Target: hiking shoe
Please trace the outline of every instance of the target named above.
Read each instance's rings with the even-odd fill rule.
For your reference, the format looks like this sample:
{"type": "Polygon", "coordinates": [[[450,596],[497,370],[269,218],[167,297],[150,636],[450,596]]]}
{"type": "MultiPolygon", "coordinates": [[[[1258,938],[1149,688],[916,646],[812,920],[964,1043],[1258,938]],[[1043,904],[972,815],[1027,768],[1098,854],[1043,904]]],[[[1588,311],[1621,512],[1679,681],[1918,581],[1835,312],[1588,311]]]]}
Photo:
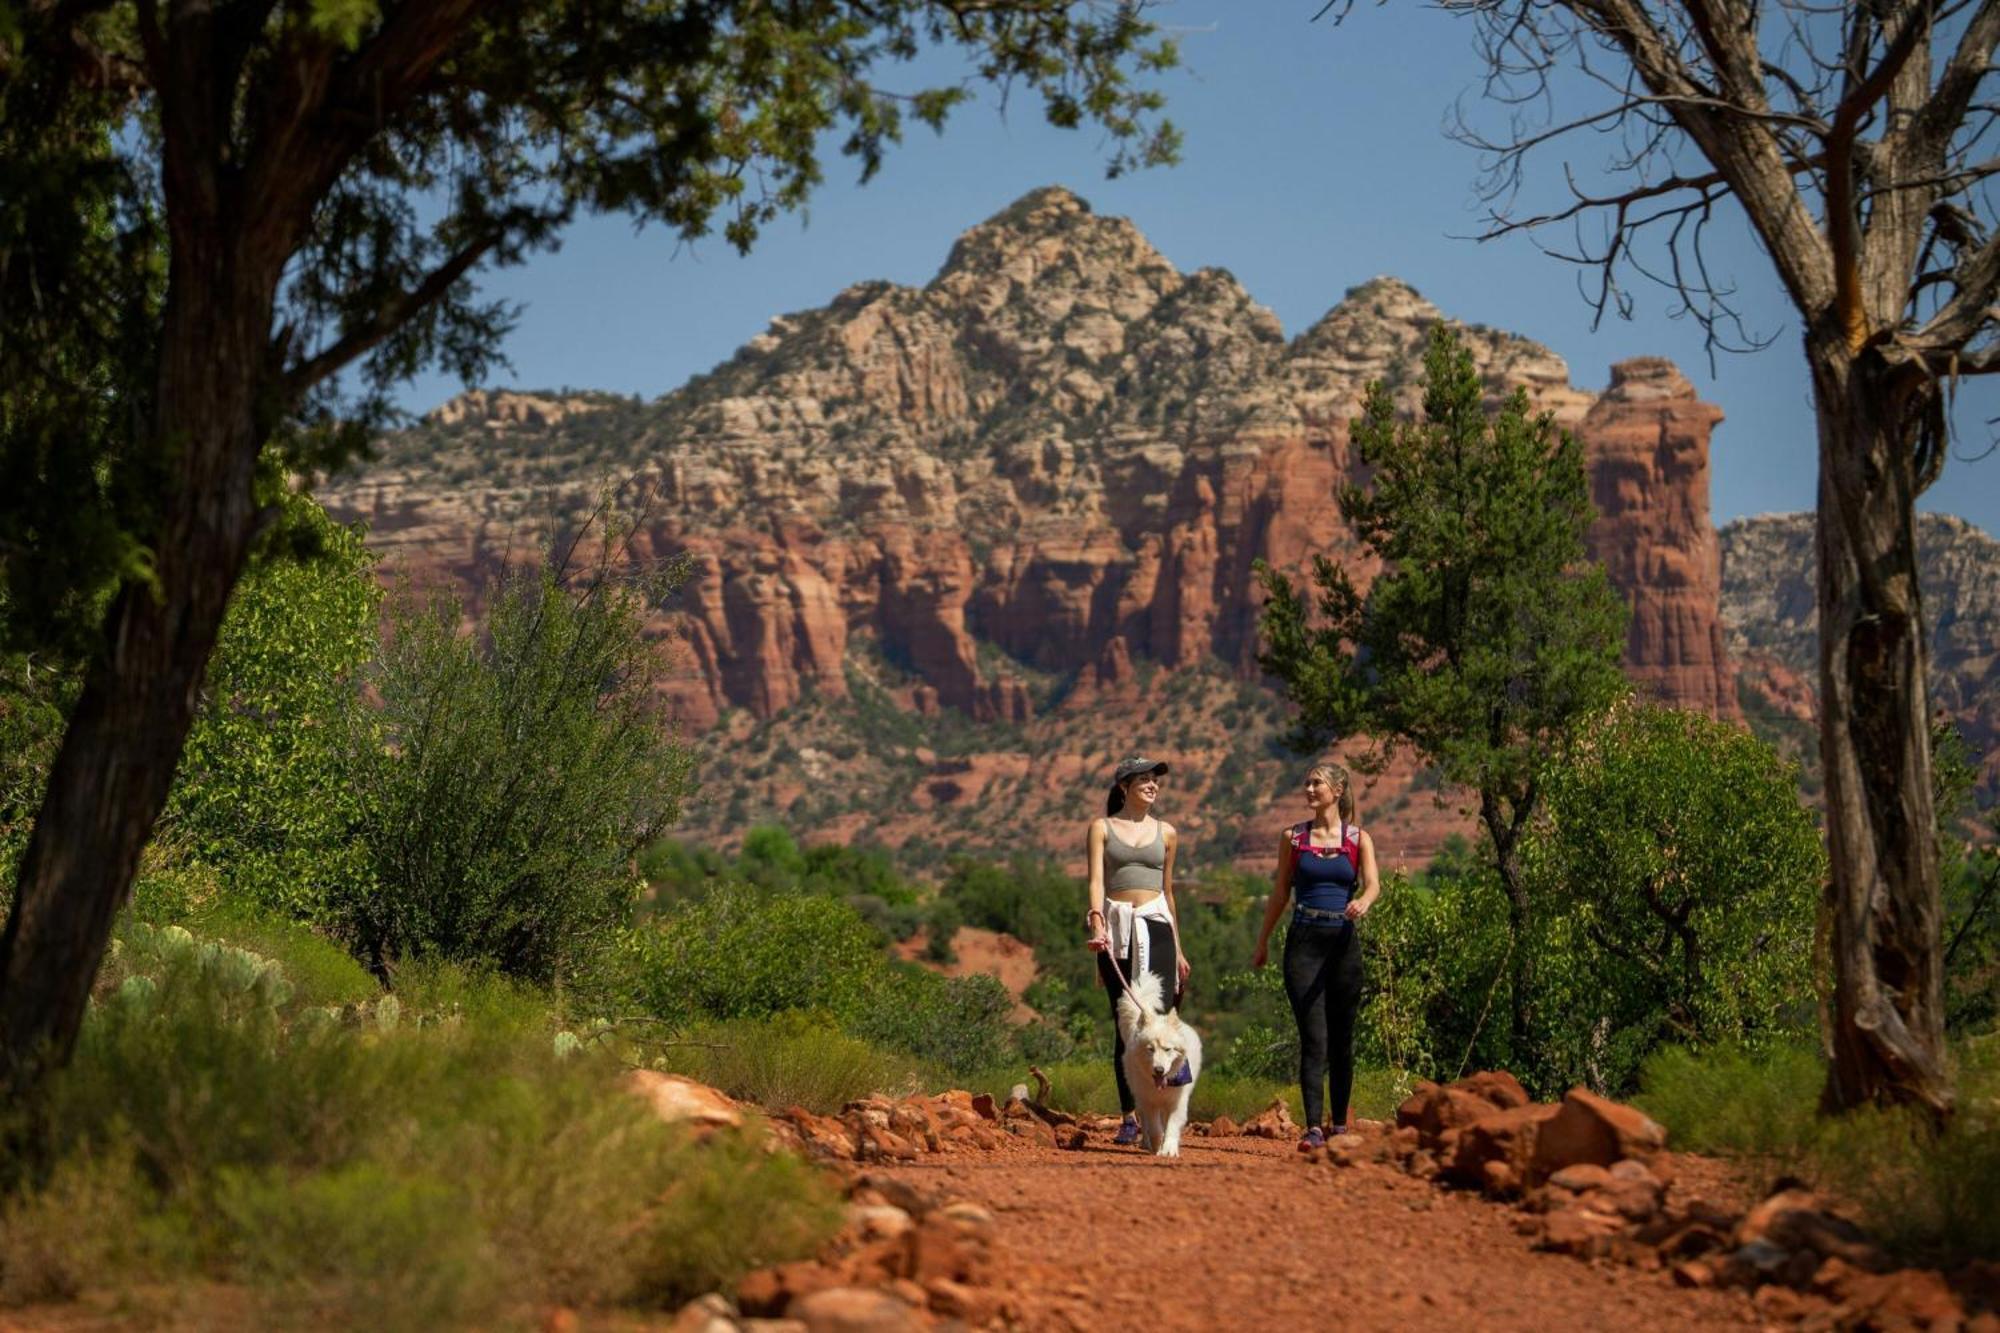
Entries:
{"type": "Polygon", "coordinates": [[[1325,1137],[1321,1129],[1316,1126],[1305,1132],[1298,1145],[1298,1150],[1303,1152],[1321,1148],[1325,1145],[1325,1137]]]}
{"type": "Polygon", "coordinates": [[[1141,1130],[1135,1118],[1128,1117],[1123,1120],[1113,1140],[1114,1144],[1127,1145],[1137,1143],[1141,1137],[1141,1130]]]}

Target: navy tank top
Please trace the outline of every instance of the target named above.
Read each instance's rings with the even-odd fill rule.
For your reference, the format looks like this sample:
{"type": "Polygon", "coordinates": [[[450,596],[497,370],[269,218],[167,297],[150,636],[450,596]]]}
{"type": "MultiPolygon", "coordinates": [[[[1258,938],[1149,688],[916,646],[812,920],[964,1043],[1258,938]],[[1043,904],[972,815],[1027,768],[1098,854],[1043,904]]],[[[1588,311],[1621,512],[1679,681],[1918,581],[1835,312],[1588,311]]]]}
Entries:
{"type": "Polygon", "coordinates": [[[1355,891],[1358,879],[1359,830],[1353,826],[1341,825],[1339,846],[1320,850],[1309,845],[1310,824],[1300,824],[1292,829],[1293,861],[1291,883],[1295,907],[1334,912],[1343,912],[1355,891]]]}

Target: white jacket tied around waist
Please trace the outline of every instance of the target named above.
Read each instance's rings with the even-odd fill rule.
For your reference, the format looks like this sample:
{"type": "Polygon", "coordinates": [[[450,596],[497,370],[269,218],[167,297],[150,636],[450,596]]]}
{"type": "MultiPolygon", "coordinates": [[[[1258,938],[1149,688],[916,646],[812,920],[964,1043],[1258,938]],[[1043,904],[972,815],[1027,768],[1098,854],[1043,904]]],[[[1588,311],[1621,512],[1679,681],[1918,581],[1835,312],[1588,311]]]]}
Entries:
{"type": "Polygon", "coordinates": [[[1104,901],[1105,923],[1113,957],[1126,969],[1128,980],[1150,967],[1150,931],[1138,925],[1141,920],[1155,920],[1165,922],[1172,928],[1173,919],[1163,894],[1137,905],[1109,898],[1104,901]]]}

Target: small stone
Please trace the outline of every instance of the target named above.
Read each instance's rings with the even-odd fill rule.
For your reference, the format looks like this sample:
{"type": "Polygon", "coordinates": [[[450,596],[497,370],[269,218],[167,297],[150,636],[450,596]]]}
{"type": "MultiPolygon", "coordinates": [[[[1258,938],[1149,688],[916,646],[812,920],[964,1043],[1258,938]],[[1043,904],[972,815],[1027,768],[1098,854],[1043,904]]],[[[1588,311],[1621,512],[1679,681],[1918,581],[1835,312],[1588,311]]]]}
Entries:
{"type": "Polygon", "coordinates": [[[886,1204],[849,1206],[849,1225],[866,1240],[893,1239],[909,1231],[914,1224],[909,1214],[901,1208],[886,1204]]]}
{"type": "Polygon", "coordinates": [[[1505,1161],[1489,1160],[1482,1167],[1482,1187],[1488,1195],[1499,1198],[1507,1197],[1514,1193],[1519,1183],[1513,1168],[1505,1161]]]}
{"type": "Polygon", "coordinates": [[[925,1320],[909,1305],[883,1291],[849,1287],[831,1287],[810,1293],[793,1301],[786,1312],[789,1317],[801,1321],[811,1333],[912,1333],[925,1327],[925,1320]]]}
{"type": "Polygon", "coordinates": [[[1241,1133],[1239,1125],[1230,1117],[1226,1115],[1219,1115],[1209,1124],[1209,1137],[1234,1137],[1241,1133]]]}
{"type": "Polygon", "coordinates": [[[1674,1282],[1679,1286],[1699,1289],[1715,1286],[1716,1274],[1713,1266],[1699,1259],[1685,1261],[1675,1266],[1672,1272],[1674,1282]]]}
{"type": "Polygon", "coordinates": [[[923,1287],[911,1279],[897,1277],[885,1285],[883,1289],[896,1298],[915,1308],[925,1308],[929,1302],[929,1297],[923,1287]]]}
{"type": "Polygon", "coordinates": [[[971,1109],[979,1116],[988,1121],[998,1121],[999,1115],[994,1098],[989,1094],[981,1093],[973,1096],[971,1100],[971,1109]]]}
{"type": "Polygon", "coordinates": [[[1610,1183],[1612,1176],[1606,1168],[1593,1164],[1583,1163],[1569,1166],[1557,1171],[1548,1177],[1548,1185],[1577,1194],[1604,1187],[1610,1183]]]}
{"type": "Polygon", "coordinates": [[[992,1228],[995,1220],[991,1212],[977,1203],[962,1200],[948,1203],[939,1210],[939,1216],[957,1225],[962,1229],[982,1231],[992,1228]]]}

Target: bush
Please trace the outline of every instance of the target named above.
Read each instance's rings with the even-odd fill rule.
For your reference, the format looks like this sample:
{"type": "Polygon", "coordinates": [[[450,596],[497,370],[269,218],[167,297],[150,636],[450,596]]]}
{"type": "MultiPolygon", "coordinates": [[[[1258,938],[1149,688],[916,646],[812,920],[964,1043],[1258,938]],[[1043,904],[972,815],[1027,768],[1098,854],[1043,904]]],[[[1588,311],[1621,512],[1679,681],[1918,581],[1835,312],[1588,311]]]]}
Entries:
{"type": "Polygon", "coordinates": [[[1013,1000],[996,978],[982,974],[951,979],[912,964],[885,964],[866,992],[851,1029],[869,1041],[907,1052],[949,1074],[960,1075],[996,1064],[1011,1045],[1012,1030],[1008,1022],[1013,1000]]]}
{"type": "Polygon", "coordinates": [[[746,1269],[811,1253],[839,1221],[829,1184],[801,1161],[725,1135],[695,1146],[614,1086],[620,1065],[594,1048],[549,1040],[558,1020],[544,999],[537,1018],[527,1014],[531,991],[435,966],[398,996],[337,1012],[307,1003],[273,961],[171,928],[132,927],[105,974],[73,1062],[51,1085],[54,1167],[46,1185],[14,1197],[0,1214],[0,1298],[41,1299],[90,1285],[126,1291],[139,1302],[159,1279],[214,1279],[250,1290],[258,1324],[425,1328],[496,1323],[548,1304],[675,1303],[731,1282],[746,1269]]]}
{"type": "Polygon", "coordinates": [[[761,1018],[697,1025],[663,1053],[662,1066],[717,1087],[733,1097],[779,1111],[797,1105],[819,1114],[832,1114],[851,1101],[879,1092],[916,1091],[921,1080],[914,1059],[892,1054],[839,1031],[828,1015],[795,1012],[761,1018]]]}
{"type": "Polygon", "coordinates": [[[792,1011],[820,1011],[850,1020],[884,962],[876,935],[848,905],[832,898],[775,894],[739,883],[720,885],[702,899],[634,933],[627,971],[632,997],[643,1011],[682,1026],[704,1020],[759,1018],[792,1011]]]}
{"type": "Polygon", "coordinates": [[[510,975],[543,982],[570,976],[628,920],[638,888],[631,861],[674,818],[690,781],[691,753],[669,735],[656,703],[657,655],[644,633],[645,603],[637,591],[603,574],[574,589],[546,570],[504,575],[493,592],[484,636],[461,636],[462,607],[442,597],[419,609],[404,598],[372,682],[383,700],[374,735],[357,752],[354,772],[367,808],[363,829],[376,884],[339,904],[345,926],[371,964],[420,955],[491,963],[510,975]]]}
{"type": "Polygon", "coordinates": [[[1823,1120],[1814,1113],[1826,1072],[1817,1054],[1802,1045],[1760,1051],[1726,1048],[1696,1052],[1672,1047],[1646,1061],[1639,1103],[1668,1127],[1676,1146],[1751,1156],[1775,1169],[1799,1176],[1859,1206],[1863,1222],[1904,1260],[1946,1268],[2000,1253],[2000,1045],[2000,1036],[1989,1034],[1955,1044],[1961,1109],[1945,1132],[1937,1135],[1919,1114],[1904,1110],[1871,1110],[1823,1120]]]}

